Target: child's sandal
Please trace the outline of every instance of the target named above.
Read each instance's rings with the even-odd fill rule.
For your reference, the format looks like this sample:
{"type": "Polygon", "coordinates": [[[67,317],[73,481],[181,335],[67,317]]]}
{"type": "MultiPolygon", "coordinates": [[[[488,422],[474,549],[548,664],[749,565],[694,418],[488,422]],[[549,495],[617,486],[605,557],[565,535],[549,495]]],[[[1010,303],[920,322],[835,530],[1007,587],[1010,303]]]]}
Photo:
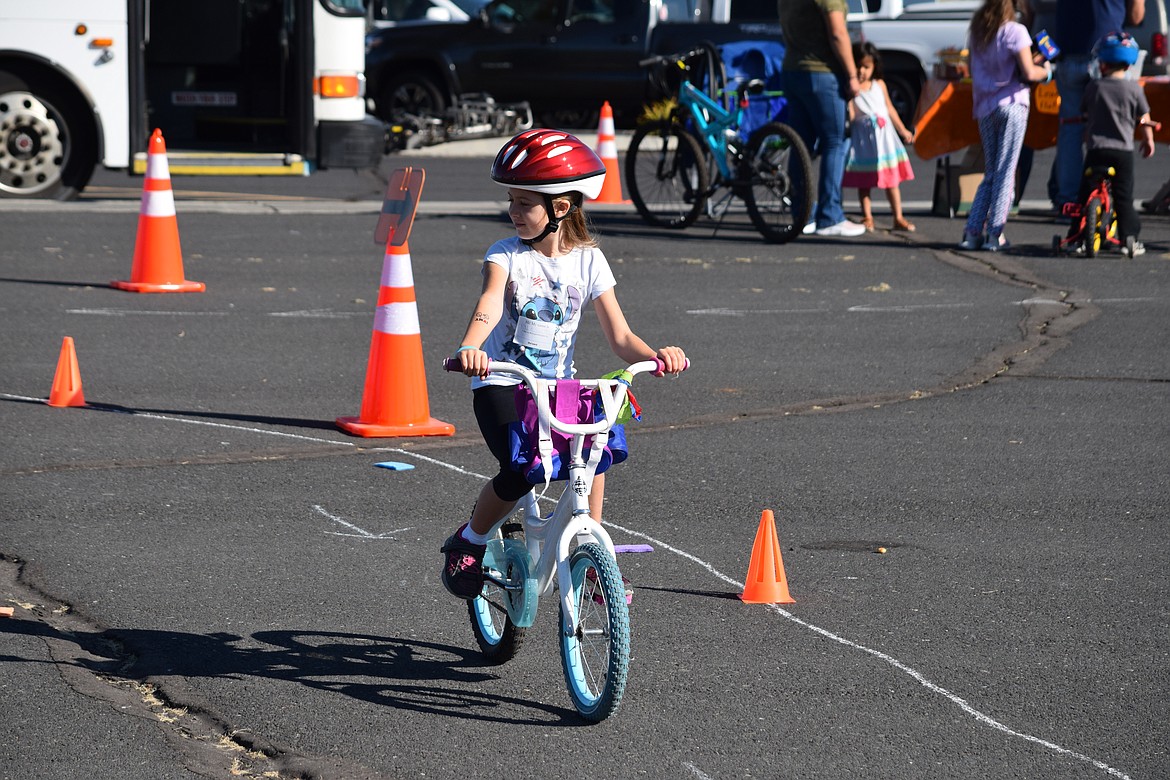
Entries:
{"type": "Polygon", "coordinates": [[[894,220],[894,229],[899,231],[912,232],[916,231],[915,225],[904,218],[898,218],[894,220]]]}
{"type": "Polygon", "coordinates": [[[862,224],[865,228],[867,232],[874,232],[874,222],[871,217],[867,217],[862,219],[862,224]]]}

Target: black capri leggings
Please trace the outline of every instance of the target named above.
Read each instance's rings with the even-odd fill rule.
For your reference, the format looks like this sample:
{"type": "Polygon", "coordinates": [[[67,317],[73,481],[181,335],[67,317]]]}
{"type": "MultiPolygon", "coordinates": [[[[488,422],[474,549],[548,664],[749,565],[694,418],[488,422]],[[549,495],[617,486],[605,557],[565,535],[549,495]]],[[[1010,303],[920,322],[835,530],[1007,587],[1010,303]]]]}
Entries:
{"type": "Polygon", "coordinates": [[[518,420],[515,405],[515,385],[490,385],[474,389],[473,394],[473,410],[482,435],[489,449],[499,464],[499,471],[492,479],[493,489],[501,500],[509,502],[517,501],[530,491],[532,487],[521,473],[512,469],[509,436],[509,424],[518,420]]]}

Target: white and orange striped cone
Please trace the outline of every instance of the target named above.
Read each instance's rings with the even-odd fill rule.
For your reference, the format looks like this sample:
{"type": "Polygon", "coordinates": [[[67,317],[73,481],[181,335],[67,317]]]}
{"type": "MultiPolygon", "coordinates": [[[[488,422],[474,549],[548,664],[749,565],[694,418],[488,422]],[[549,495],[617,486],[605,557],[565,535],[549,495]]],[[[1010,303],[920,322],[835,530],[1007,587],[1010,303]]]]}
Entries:
{"type": "Polygon", "coordinates": [[[165,145],[160,129],[155,129],[149,141],[147,163],[130,280],[110,282],[115,289],[144,293],[203,292],[206,288],[204,283],[185,280],[184,275],[174,197],[170,177],[165,145]]]}
{"type": "Polygon", "coordinates": [[[356,417],[340,417],[335,421],[343,431],[362,437],[447,436],[456,433],[453,425],[430,417],[419,321],[408,245],[404,242],[401,246],[387,245],[369,355],[360,415],[356,417]]]}
{"type": "Polygon", "coordinates": [[[595,203],[631,203],[623,198],[622,193],[620,167],[617,155],[616,136],[612,108],[607,100],[601,108],[598,133],[598,142],[597,153],[605,165],[606,173],[601,191],[596,199],[589,201],[595,203]]]}

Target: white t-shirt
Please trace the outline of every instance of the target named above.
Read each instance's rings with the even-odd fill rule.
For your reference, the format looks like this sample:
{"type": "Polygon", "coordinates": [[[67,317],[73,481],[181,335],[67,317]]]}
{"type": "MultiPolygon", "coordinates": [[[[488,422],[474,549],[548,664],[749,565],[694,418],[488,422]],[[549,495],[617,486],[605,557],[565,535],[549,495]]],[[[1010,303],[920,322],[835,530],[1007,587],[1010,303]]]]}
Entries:
{"type": "MultiPolygon", "coordinates": [[[[488,250],[483,261],[501,266],[508,274],[504,295],[502,316],[482,346],[491,359],[514,362],[532,369],[545,378],[569,378],[574,375],[573,352],[583,306],[616,285],[616,280],[602,251],[595,247],[576,248],[564,256],[551,258],[527,246],[516,236],[496,242],[488,250]]],[[[473,377],[472,389],[488,385],[517,384],[518,378],[501,374],[489,374],[485,381],[473,377]]]]}

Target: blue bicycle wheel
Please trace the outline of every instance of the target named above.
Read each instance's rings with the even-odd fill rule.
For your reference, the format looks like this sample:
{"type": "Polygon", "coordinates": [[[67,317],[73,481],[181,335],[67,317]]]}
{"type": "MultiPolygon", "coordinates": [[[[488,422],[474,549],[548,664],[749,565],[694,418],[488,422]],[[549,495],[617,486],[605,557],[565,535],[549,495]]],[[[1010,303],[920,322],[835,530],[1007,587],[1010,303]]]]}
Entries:
{"type": "MultiPolygon", "coordinates": [[[[493,663],[503,663],[511,659],[522,644],[525,632],[523,627],[517,626],[509,616],[509,595],[504,589],[490,581],[486,581],[480,595],[468,602],[469,617],[477,644],[485,658],[493,663]]],[[[489,545],[484,561],[485,567],[494,569],[511,578],[512,574],[503,543],[495,542],[489,545]]],[[[515,540],[522,545],[524,539],[522,527],[519,523],[506,523],[501,529],[505,541],[515,540]]]]}
{"type": "MultiPolygon", "coordinates": [[[[611,715],[619,705],[626,686],[629,661],[629,616],[621,576],[613,556],[602,546],[594,542],[581,544],[574,552],[570,560],[573,588],[572,599],[578,614],[577,631],[567,637],[562,629],[561,642],[563,670],[573,704],[583,717],[596,723],[611,715]]],[[[562,605],[561,626],[566,625],[562,605]]]]}

